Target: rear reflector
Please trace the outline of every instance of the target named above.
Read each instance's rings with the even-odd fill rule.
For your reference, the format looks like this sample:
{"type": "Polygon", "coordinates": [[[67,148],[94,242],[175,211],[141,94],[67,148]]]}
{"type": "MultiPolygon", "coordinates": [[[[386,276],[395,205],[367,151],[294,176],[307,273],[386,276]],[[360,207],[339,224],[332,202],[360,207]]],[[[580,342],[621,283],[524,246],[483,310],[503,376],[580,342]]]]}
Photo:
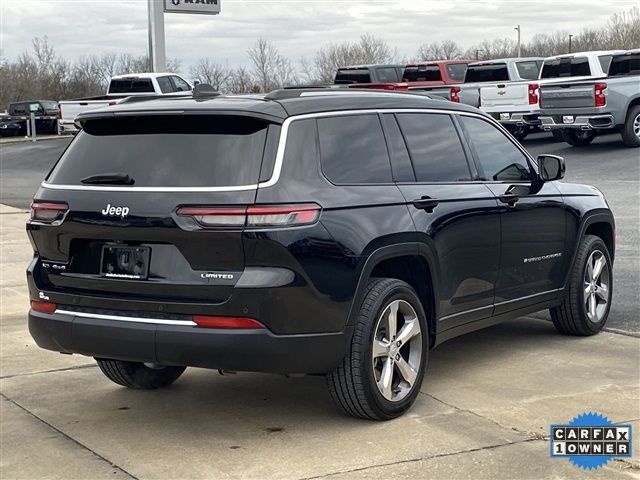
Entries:
{"type": "Polygon", "coordinates": [[[539,91],[539,84],[535,83],[531,83],[528,87],[528,101],[530,105],[534,105],[538,104],[539,100],[538,89],[539,91]]]}
{"type": "Polygon", "coordinates": [[[42,313],[46,313],[50,314],[56,312],[57,306],[55,303],[44,301],[31,300],[31,308],[35,311],[42,313]]]}
{"type": "Polygon", "coordinates": [[[68,205],[65,203],[56,203],[40,202],[34,201],[31,205],[31,211],[30,220],[42,223],[53,224],[60,224],[68,210],[68,205]]]}
{"type": "Polygon", "coordinates": [[[607,83],[595,83],[594,87],[595,107],[604,107],[606,104],[606,98],[605,91],[607,88],[607,83]]]}
{"type": "Polygon", "coordinates": [[[229,329],[265,329],[264,325],[258,321],[252,318],[236,317],[201,316],[197,315],[192,317],[192,321],[200,327],[206,328],[229,329]]]}
{"type": "Polygon", "coordinates": [[[240,228],[245,227],[252,228],[298,226],[316,223],[322,208],[316,204],[293,204],[291,205],[272,205],[229,207],[182,207],[177,210],[177,215],[185,217],[193,217],[200,226],[212,228],[227,228],[231,227],[240,228]]]}

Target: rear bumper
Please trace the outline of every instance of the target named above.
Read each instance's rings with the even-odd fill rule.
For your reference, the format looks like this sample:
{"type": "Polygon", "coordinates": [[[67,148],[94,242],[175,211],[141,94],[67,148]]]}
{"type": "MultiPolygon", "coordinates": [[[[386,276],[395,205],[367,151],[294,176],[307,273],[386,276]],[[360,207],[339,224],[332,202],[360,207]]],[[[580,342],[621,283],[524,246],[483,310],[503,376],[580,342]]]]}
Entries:
{"type": "Polygon", "coordinates": [[[498,111],[485,111],[489,114],[496,120],[502,124],[512,126],[536,126],[540,125],[539,112],[535,111],[527,112],[520,112],[498,111]]]}
{"type": "Polygon", "coordinates": [[[74,122],[65,122],[59,121],[58,124],[58,129],[59,133],[76,133],[79,131],[77,127],[74,122]]]}
{"type": "Polygon", "coordinates": [[[109,319],[74,315],[73,312],[46,314],[30,310],[29,315],[29,330],[37,345],[45,349],[66,353],[76,353],[96,357],[142,362],[242,371],[281,373],[325,373],[334,369],[345,355],[351,338],[351,327],[340,332],[297,335],[276,335],[267,330],[238,330],[208,329],[186,324],[154,323],[152,318],[142,321],[109,319]]]}
{"type": "Polygon", "coordinates": [[[559,129],[599,130],[612,128],[616,125],[613,115],[607,114],[583,115],[574,115],[568,114],[566,115],[541,115],[539,118],[543,129],[547,131],[559,129]],[[564,123],[564,117],[570,117],[574,120],[570,123],[564,123]]]}

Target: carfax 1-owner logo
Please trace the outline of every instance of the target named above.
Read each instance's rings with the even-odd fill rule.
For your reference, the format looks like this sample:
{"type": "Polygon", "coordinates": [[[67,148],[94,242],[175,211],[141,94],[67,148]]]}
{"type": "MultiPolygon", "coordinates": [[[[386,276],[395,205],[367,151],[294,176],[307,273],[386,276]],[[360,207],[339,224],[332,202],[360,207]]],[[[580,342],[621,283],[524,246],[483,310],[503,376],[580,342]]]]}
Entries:
{"type": "Polygon", "coordinates": [[[631,457],[632,437],[632,426],[628,424],[613,424],[609,419],[598,413],[584,413],[573,418],[568,424],[560,425],[551,425],[550,440],[550,450],[552,458],[567,458],[576,466],[586,469],[596,469],[605,465],[610,459],[620,457],[631,457]]]}

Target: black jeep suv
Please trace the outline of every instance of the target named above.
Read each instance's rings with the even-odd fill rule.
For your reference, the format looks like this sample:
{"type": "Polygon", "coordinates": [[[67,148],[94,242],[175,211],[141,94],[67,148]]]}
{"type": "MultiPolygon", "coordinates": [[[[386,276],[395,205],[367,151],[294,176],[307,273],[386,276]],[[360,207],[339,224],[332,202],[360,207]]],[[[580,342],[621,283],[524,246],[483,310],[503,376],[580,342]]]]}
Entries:
{"type": "Polygon", "coordinates": [[[495,121],[470,107],[417,95],[368,91],[282,90],[263,96],[222,96],[197,89],[193,97],[124,102],[108,109],[84,113],[78,119],[82,129],[37,191],[27,229],[36,254],[27,271],[31,300],[28,328],[38,345],[49,350],[93,356],[108,379],[131,388],[151,389],[171,385],[189,365],[232,371],[325,374],[335,402],[352,416],[388,420],[407,411],[419,392],[429,350],[451,337],[547,308],[556,327],[563,334],[592,335],[603,329],[611,304],[615,221],[601,193],[593,187],[556,182],[565,174],[562,158],[546,155],[535,160],[495,121]]]}

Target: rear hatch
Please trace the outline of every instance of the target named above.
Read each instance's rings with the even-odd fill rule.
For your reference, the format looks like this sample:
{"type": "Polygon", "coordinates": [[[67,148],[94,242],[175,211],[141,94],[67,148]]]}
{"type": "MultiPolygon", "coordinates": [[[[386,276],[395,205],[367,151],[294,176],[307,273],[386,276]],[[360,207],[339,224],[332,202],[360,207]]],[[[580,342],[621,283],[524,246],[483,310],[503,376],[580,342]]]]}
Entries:
{"type": "Polygon", "coordinates": [[[590,79],[586,81],[543,82],[540,91],[540,106],[544,109],[559,109],[592,108],[596,106],[595,102],[597,81],[590,79]]]}
{"type": "Polygon", "coordinates": [[[116,294],[118,298],[221,302],[228,298],[245,265],[243,238],[246,208],[254,203],[258,183],[272,174],[280,126],[258,118],[236,115],[156,115],[86,120],[81,131],[52,170],[34,202],[39,209],[40,204],[67,207],[54,222],[31,220],[28,229],[42,265],[39,280],[42,288],[65,293],[104,295],[116,294]]]}

